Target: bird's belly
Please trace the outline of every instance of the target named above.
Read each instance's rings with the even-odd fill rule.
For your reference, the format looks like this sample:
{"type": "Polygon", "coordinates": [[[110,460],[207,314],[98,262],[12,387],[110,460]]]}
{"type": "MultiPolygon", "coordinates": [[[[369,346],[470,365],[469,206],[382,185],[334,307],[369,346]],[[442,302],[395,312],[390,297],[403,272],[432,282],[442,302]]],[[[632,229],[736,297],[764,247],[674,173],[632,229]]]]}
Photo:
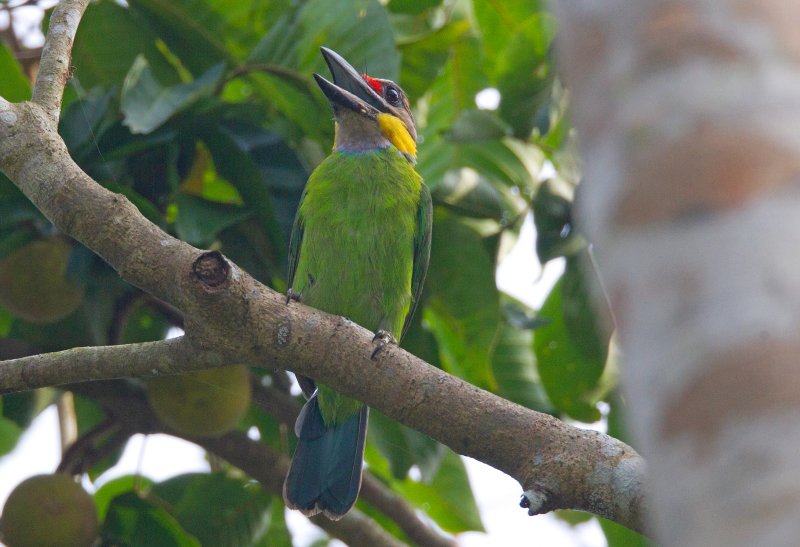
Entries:
{"type": "Polygon", "coordinates": [[[304,285],[300,289],[304,303],[330,313],[344,316],[370,330],[387,329],[399,336],[411,299],[411,282],[413,262],[413,228],[414,212],[391,210],[360,220],[331,218],[324,222],[325,229],[309,234],[308,226],[294,285],[304,285]]]}

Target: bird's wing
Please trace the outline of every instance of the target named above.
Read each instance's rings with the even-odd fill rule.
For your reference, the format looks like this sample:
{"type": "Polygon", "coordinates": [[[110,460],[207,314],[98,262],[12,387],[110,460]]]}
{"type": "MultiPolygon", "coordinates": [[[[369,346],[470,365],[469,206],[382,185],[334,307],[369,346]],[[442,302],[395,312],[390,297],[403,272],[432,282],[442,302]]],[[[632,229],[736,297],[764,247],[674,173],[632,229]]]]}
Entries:
{"type": "Polygon", "coordinates": [[[414,253],[411,286],[412,300],[402,328],[401,339],[405,334],[409,327],[415,311],[420,301],[430,258],[432,218],[432,203],[430,191],[423,182],[421,189],[417,213],[417,228],[413,244],[414,253]]]}
{"type": "MultiPolygon", "coordinates": [[[[299,261],[300,253],[304,231],[304,225],[303,220],[299,212],[299,205],[298,212],[295,217],[289,243],[288,256],[288,265],[287,286],[290,290],[292,288],[297,267],[299,261]]],[[[305,190],[300,202],[301,205],[306,196],[305,190]]]]}

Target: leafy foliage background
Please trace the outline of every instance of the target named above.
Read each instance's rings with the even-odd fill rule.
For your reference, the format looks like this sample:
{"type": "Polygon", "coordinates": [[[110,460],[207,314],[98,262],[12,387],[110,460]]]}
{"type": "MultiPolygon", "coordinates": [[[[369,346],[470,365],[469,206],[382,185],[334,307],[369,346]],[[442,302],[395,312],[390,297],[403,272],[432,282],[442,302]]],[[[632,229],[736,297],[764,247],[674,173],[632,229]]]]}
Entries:
{"type": "MultiPolygon", "coordinates": [[[[77,33],[73,55],[74,77],[65,98],[60,130],[74,159],[95,180],[130,199],[148,219],[192,245],[218,249],[266,285],[285,291],[286,243],[305,178],[331,149],[333,125],[328,106],[310,75],[327,72],[318,46],[327,45],[368,73],[400,82],[413,103],[420,136],[419,170],[432,191],[436,208],[431,264],[422,306],[403,346],[434,365],[529,408],[588,423],[601,419],[598,402],[607,402],[610,433],[617,435],[622,402],[615,394],[615,364],[608,358],[609,338],[588,303],[587,287],[578,271],[586,264],[587,240],[573,227],[571,211],[580,175],[566,111],[568,92],[561,86],[553,62],[557,20],[537,1],[341,0],[333,7],[326,1],[128,0],[127,7],[111,0],[91,3],[77,33]],[[542,263],[566,256],[566,270],[540,310],[532,310],[496,288],[495,270],[530,212],[538,232],[535,251],[542,263]],[[502,97],[496,110],[479,110],[475,94],[491,87],[502,97]],[[539,173],[548,161],[557,175],[543,181],[539,173]]],[[[144,534],[157,535],[164,545],[290,545],[280,499],[264,492],[235,469],[224,466],[214,473],[184,475],[155,485],[135,476],[109,481],[95,493],[106,541],[140,544],[144,534]]],[[[44,325],[29,323],[0,308],[0,358],[73,347],[161,339],[180,319],[123,281],[91,252],[75,243],[67,275],[86,288],[81,308],[59,322],[44,325]]],[[[367,454],[369,470],[449,533],[483,529],[462,461],[442,445],[373,411],[367,454]]],[[[13,185],[0,175],[0,258],[55,230],[13,185]]],[[[54,389],[2,396],[0,454],[8,454],[36,415],[60,396],[54,389]]],[[[29,98],[29,84],[8,48],[0,44],[0,95],[14,101],[29,98]]],[[[255,404],[240,428],[257,428],[262,441],[288,454],[291,442],[274,417],[255,404]]],[[[78,428],[82,435],[95,430],[107,418],[96,397],[75,391],[78,428]]],[[[122,447],[114,446],[86,470],[92,480],[114,465],[122,447]]],[[[640,539],[620,527],[604,524],[611,545],[632,545],[640,539]]],[[[403,540],[402,532],[362,499],[358,505],[403,540]]],[[[285,374],[253,369],[259,381],[286,386],[285,374]]],[[[124,384],[127,393],[141,387],[138,381],[109,382],[107,397],[124,384]]]]}

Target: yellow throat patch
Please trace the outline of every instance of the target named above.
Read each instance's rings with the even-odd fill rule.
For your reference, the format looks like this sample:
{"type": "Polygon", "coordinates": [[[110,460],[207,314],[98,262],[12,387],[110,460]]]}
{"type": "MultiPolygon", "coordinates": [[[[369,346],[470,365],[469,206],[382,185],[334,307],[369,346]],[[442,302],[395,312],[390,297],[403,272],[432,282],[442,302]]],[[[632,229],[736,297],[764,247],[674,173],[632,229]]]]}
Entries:
{"type": "Polygon", "coordinates": [[[377,121],[381,129],[382,134],[402,153],[414,164],[416,160],[416,144],[409,133],[403,122],[398,118],[390,114],[382,113],[377,114],[377,121]]]}

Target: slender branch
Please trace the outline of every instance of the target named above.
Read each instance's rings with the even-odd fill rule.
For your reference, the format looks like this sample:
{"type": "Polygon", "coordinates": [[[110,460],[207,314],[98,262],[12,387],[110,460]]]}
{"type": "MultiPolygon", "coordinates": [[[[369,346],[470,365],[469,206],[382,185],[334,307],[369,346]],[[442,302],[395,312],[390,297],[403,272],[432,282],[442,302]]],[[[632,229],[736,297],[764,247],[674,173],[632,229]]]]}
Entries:
{"type": "Polygon", "coordinates": [[[75,348],[52,353],[36,355],[0,362],[0,392],[11,392],[92,380],[99,380],[139,376],[153,376],[227,365],[232,363],[219,353],[192,345],[185,336],[168,340],[122,345],[75,348]]]}
{"type": "Polygon", "coordinates": [[[48,31],[42,54],[40,66],[33,91],[32,101],[42,107],[49,117],[53,126],[57,125],[59,119],[63,92],[64,87],[69,79],[72,46],[78,25],[89,0],[62,0],[56,7],[50,19],[48,31]]]}
{"type": "Polygon", "coordinates": [[[254,72],[259,72],[271,74],[296,83],[309,90],[309,80],[292,69],[278,65],[265,63],[259,63],[240,66],[231,71],[217,86],[215,93],[219,93],[230,81],[254,72]]]}

